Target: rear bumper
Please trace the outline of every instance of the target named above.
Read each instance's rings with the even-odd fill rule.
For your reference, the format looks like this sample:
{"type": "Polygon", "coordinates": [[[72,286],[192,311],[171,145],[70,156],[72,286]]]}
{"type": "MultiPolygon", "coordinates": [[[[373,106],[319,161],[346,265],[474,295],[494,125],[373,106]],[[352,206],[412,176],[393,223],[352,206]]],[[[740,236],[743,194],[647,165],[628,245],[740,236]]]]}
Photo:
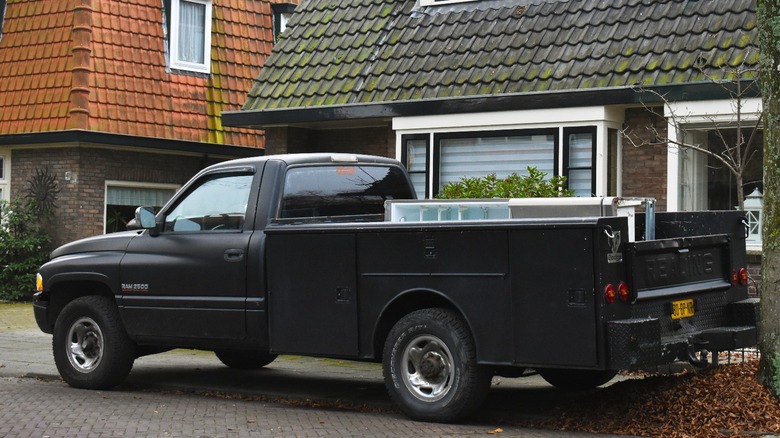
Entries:
{"type": "Polygon", "coordinates": [[[607,322],[608,359],[608,368],[616,370],[627,369],[640,369],[682,361],[690,361],[695,353],[705,350],[713,352],[733,350],[755,346],[758,342],[758,299],[749,299],[728,304],[727,312],[729,325],[702,329],[694,329],[670,336],[662,336],[659,318],[630,319],[607,322]]]}

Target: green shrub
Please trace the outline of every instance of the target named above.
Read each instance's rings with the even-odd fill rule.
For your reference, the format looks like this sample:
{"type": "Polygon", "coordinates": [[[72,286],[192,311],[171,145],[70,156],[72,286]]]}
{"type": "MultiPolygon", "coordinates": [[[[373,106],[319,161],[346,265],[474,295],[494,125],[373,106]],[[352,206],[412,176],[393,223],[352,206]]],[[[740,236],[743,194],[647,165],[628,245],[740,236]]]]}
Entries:
{"type": "Polygon", "coordinates": [[[501,179],[494,174],[483,177],[463,178],[457,183],[449,183],[444,186],[437,197],[442,199],[487,198],[521,198],[544,197],[569,197],[574,196],[574,191],[566,188],[566,178],[561,176],[555,176],[548,180],[544,178],[548,175],[534,167],[527,167],[528,175],[522,176],[515,173],[505,178],[501,179]]]}
{"type": "Polygon", "coordinates": [[[0,299],[11,301],[29,301],[34,293],[35,276],[40,265],[47,261],[51,240],[47,233],[41,228],[41,212],[35,206],[35,201],[17,199],[10,202],[0,202],[0,299]]]}

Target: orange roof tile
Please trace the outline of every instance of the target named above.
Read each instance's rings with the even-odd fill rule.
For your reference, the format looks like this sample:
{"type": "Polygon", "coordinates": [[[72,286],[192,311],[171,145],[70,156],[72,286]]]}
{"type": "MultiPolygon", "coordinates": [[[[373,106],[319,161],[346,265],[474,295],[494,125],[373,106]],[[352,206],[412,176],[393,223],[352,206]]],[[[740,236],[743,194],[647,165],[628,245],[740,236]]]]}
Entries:
{"type": "Polygon", "coordinates": [[[221,112],[240,109],[253,82],[272,47],[272,21],[270,4],[277,1],[213,0],[212,53],[212,75],[195,75],[172,71],[166,66],[162,3],[158,0],[126,0],[122,2],[96,2],[89,0],[8,0],[0,50],[0,134],[25,133],[69,127],[125,134],[262,147],[262,139],[255,130],[239,128],[223,128],[220,120],[221,112]]]}

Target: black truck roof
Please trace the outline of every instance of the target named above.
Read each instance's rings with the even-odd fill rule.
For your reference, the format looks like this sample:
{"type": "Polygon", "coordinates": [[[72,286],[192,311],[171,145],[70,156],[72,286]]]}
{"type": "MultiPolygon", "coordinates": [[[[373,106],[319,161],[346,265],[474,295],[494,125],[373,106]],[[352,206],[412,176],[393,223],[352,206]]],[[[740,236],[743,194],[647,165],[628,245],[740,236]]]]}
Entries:
{"type": "Polygon", "coordinates": [[[285,154],[261,156],[232,160],[219,163],[211,166],[203,171],[207,171],[221,168],[245,165],[257,166],[271,160],[282,161],[288,165],[342,163],[345,164],[364,163],[369,164],[387,164],[398,165],[399,161],[389,158],[359,154],[327,153],[301,153],[297,154],[285,154]]]}

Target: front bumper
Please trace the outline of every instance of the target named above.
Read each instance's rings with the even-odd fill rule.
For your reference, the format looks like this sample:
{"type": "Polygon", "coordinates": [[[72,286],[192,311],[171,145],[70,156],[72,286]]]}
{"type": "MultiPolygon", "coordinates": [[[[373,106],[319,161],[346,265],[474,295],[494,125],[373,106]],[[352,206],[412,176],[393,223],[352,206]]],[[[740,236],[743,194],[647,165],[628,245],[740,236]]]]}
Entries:
{"type": "Polygon", "coordinates": [[[695,353],[705,350],[713,352],[733,350],[755,346],[758,341],[759,299],[748,299],[728,304],[727,311],[729,325],[689,330],[684,333],[666,336],[661,333],[661,325],[658,318],[648,318],[611,321],[607,323],[608,361],[608,368],[616,370],[633,369],[643,369],[680,361],[694,361],[695,353]]]}
{"type": "Polygon", "coordinates": [[[37,325],[44,333],[53,334],[53,324],[48,321],[48,311],[49,301],[42,292],[36,292],[33,297],[33,311],[37,325]]]}

